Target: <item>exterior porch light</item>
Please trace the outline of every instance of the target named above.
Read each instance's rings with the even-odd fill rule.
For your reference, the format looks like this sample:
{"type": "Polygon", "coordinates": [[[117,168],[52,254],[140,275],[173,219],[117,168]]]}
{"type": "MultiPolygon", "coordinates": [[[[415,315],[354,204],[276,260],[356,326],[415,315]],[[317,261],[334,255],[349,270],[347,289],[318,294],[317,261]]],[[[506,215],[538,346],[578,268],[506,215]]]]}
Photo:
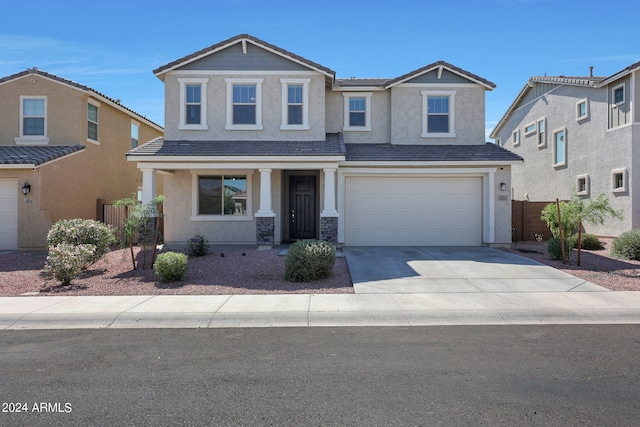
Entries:
{"type": "Polygon", "coordinates": [[[506,191],[506,183],[500,183],[500,190],[502,191],[506,191]]]}
{"type": "Polygon", "coordinates": [[[30,193],[31,187],[29,183],[27,182],[26,181],[22,187],[22,192],[24,196],[26,196],[30,193]]]}

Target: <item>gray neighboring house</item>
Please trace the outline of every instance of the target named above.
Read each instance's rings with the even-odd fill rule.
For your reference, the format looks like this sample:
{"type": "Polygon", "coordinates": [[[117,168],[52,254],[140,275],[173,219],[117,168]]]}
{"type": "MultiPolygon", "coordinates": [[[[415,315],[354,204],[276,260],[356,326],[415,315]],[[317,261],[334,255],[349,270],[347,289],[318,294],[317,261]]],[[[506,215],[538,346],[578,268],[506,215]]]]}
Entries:
{"type": "Polygon", "coordinates": [[[507,245],[511,244],[511,204],[508,193],[511,165],[521,161],[520,157],[485,140],[485,92],[496,87],[492,82],[441,60],[396,78],[378,79],[337,79],[333,70],[244,33],[157,68],[154,73],[165,84],[165,136],[130,151],[127,156],[143,172],[143,200],[150,200],[155,191],[155,179],[162,177],[166,199],[165,241],[171,246],[183,247],[188,239],[200,233],[216,244],[256,244],[262,248],[297,239],[318,238],[337,244],[394,246],[417,245],[452,246],[507,245]]]}
{"type": "Polygon", "coordinates": [[[501,146],[521,156],[525,162],[513,166],[511,195],[514,200],[549,201],[568,199],[575,193],[586,200],[604,193],[614,208],[622,210],[624,221],[608,220],[601,226],[584,225],[587,231],[602,236],[616,236],[625,231],[640,227],[640,110],[635,101],[640,93],[640,61],[608,77],[595,77],[539,76],[530,78],[490,135],[501,146]],[[637,188],[639,195],[633,194],[637,188]]]}

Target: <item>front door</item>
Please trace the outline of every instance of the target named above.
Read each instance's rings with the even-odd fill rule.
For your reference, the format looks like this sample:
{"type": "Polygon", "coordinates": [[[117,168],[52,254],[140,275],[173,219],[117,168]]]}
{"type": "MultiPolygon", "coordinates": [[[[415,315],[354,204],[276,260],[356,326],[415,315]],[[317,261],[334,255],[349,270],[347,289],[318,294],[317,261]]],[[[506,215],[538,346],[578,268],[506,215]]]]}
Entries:
{"type": "Polygon", "coordinates": [[[293,176],[292,174],[289,178],[289,236],[290,240],[308,239],[312,239],[316,238],[316,176],[293,176]]]}

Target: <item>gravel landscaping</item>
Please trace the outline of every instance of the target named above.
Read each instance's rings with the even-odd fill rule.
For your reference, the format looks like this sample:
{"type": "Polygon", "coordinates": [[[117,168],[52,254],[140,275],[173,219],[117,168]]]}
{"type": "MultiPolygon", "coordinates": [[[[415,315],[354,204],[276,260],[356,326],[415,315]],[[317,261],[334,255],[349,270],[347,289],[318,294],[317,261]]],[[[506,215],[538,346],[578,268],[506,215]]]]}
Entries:
{"type": "MultiPolygon", "coordinates": [[[[56,280],[42,271],[46,258],[46,251],[21,251],[0,255],[0,296],[43,295],[133,295],[187,294],[191,295],[309,293],[319,294],[340,293],[354,293],[346,261],[343,257],[337,258],[332,277],[308,283],[294,283],[284,280],[284,257],[279,254],[280,250],[233,249],[213,250],[205,257],[191,257],[185,279],[175,283],[161,283],[153,270],[149,267],[151,252],[147,251],[146,268],[133,270],[128,249],[114,249],[104,259],[93,265],[69,286],[61,287],[56,280]]],[[[606,248],[598,251],[582,251],[581,266],[577,267],[577,254],[574,250],[572,265],[549,259],[544,242],[518,242],[513,248],[505,250],[550,266],[615,291],[640,291],[640,262],[614,259],[609,254],[611,239],[601,239],[606,248]]],[[[134,248],[137,261],[142,266],[143,256],[140,248],[134,248]]]]}

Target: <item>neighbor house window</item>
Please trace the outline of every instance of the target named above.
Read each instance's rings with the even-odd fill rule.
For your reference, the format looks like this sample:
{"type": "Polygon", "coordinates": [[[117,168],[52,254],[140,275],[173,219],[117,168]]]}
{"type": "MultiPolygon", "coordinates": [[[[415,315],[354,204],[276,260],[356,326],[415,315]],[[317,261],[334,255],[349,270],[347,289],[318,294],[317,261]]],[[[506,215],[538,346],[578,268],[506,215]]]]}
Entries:
{"type": "Polygon", "coordinates": [[[576,178],[576,189],[577,195],[582,196],[588,196],[590,191],[590,186],[589,177],[588,173],[583,175],[578,175],[576,178]]]}
{"type": "Polygon", "coordinates": [[[525,126],[524,131],[525,136],[528,136],[536,132],[536,123],[534,122],[525,126]]]}
{"type": "Polygon", "coordinates": [[[372,93],[368,92],[363,92],[361,93],[343,93],[344,101],[344,131],[371,131],[371,101],[372,93]]]}
{"type": "Polygon", "coordinates": [[[20,137],[15,139],[16,144],[48,144],[48,138],[46,137],[47,131],[47,98],[34,96],[20,96],[20,137]]]}
{"type": "Polygon", "coordinates": [[[516,146],[520,144],[520,131],[518,130],[514,130],[512,133],[512,142],[514,146],[516,146]]]}
{"type": "Polygon", "coordinates": [[[421,92],[423,99],[423,122],[422,137],[455,137],[454,115],[455,109],[455,91],[431,91],[423,90],[421,92]]]}
{"type": "Polygon", "coordinates": [[[184,130],[207,130],[207,125],[206,121],[207,113],[207,87],[208,79],[204,78],[179,78],[178,81],[180,84],[180,120],[179,129],[184,130]]]}
{"type": "Polygon", "coordinates": [[[308,115],[308,110],[309,96],[308,92],[310,79],[296,79],[282,78],[280,80],[282,87],[282,117],[281,130],[309,130],[308,115]]]}
{"type": "Polygon", "coordinates": [[[576,120],[579,121],[586,119],[589,116],[588,101],[587,99],[579,100],[576,104],[576,120]]]}
{"type": "Polygon", "coordinates": [[[227,84],[227,112],[226,129],[231,130],[262,130],[262,85],[263,79],[237,78],[238,79],[227,78],[225,80],[227,84]]]}
{"type": "Polygon", "coordinates": [[[196,215],[205,215],[238,217],[247,215],[248,188],[247,185],[248,180],[246,175],[210,175],[208,176],[197,176],[197,204],[196,215]]]}
{"type": "Polygon", "coordinates": [[[92,100],[88,103],[87,112],[87,117],[88,121],[87,126],[87,138],[92,141],[97,142],[98,140],[98,115],[99,103],[92,100]]]}
{"type": "Polygon", "coordinates": [[[563,129],[558,130],[553,133],[553,144],[554,166],[565,166],[566,164],[567,147],[566,140],[566,131],[563,127],[563,129]]]}
{"type": "Polygon", "coordinates": [[[537,126],[537,146],[540,147],[545,147],[546,145],[546,118],[542,118],[542,119],[537,120],[536,124],[537,126]]]}
{"type": "Polygon", "coordinates": [[[628,174],[626,168],[619,168],[621,169],[616,169],[612,171],[612,191],[615,193],[622,193],[627,191],[627,186],[628,174]]]}
{"type": "Polygon", "coordinates": [[[135,122],[131,122],[131,149],[136,148],[139,144],[139,123],[135,122]]]}
{"type": "Polygon", "coordinates": [[[624,83],[613,88],[613,100],[615,105],[623,104],[625,102],[624,83]]]}

